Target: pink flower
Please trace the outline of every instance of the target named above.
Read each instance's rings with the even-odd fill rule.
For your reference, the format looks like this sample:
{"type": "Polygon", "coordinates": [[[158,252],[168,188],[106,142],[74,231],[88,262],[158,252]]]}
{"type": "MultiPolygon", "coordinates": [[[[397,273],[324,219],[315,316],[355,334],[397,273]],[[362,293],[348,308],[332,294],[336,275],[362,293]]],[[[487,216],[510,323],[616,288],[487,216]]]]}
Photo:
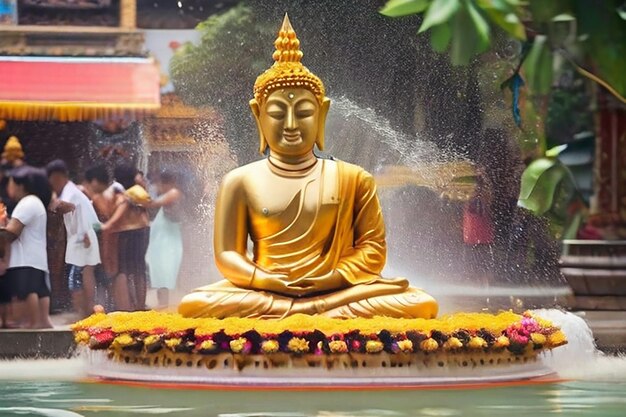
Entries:
{"type": "Polygon", "coordinates": [[[540,326],[534,318],[530,318],[524,317],[521,322],[522,327],[523,327],[528,334],[537,332],[540,330],[540,326]]]}
{"type": "Polygon", "coordinates": [[[527,335],[520,334],[517,332],[511,332],[508,336],[511,341],[511,342],[523,345],[527,344],[529,340],[529,336],[527,335]]]}

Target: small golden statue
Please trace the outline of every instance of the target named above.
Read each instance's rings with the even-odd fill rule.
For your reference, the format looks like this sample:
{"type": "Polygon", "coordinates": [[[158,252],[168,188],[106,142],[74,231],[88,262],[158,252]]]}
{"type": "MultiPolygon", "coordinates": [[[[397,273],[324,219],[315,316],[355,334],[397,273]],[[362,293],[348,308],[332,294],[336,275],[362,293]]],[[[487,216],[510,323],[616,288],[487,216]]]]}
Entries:
{"type": "Polygon", "coordinates": [[[330,103],[321,80],[301,64],[300,43],[286,15],[275,44],[274,65],[257,78],[250,106],[258,127],[261,154],[269,147],[269,157],[233,170],[223,178],[216,205],[214,243],[216,263],[225,280],[195,290],[184,297],[178,310],[185,317],[218,317],[280,318],[299,313],[340,318],[387,316],[401,318],[434,318],[439,310],[436,300],[421,290],[411,287],[405,278],[385,279],[380,276],[386,260],[385,227],[373,177],[360,167],[345,162],[318,158],[313,153],[314,145],[323,150],[325,121],[330,103]],[[247,253],[248,237],[254,245],[252,259],[247,253]]]}

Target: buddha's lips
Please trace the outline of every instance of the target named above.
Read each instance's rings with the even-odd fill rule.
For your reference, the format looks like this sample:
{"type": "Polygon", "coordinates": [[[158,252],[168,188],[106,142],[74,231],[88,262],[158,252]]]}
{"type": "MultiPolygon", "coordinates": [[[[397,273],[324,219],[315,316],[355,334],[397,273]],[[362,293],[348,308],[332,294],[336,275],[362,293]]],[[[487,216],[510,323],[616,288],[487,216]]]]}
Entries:
{"type": "Polygon", "coordinates": [[[301,136],[300,132],[290,133],[285,133],[287,132],[283,133],[283,138],[288,142],[294,142],[298,141],[301,137],[301,136]]]}

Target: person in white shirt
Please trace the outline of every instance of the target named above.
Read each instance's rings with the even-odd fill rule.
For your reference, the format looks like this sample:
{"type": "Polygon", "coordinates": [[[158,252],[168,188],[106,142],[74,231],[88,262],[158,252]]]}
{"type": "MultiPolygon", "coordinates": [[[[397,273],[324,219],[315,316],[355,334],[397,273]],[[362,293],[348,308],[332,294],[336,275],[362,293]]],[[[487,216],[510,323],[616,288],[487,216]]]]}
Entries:
{"type": "Polygon", "coordinates": [[[13,299],[17,301],[16,305],[24,312],[28,319],[28,327],[33,328],[49,328],[53,327],[49,317],[50,295],[50,289],[48,277],[48,265],[46,245],[47,207],[50,202],[52,193],[46,177],[45,171],[29,166],[22,166],[13,170],[9,173],[8,194],[17,204],[7,225],[0,229],[3,238],[10,242],[10,258],[6,276],[9,280],[13,299]]]}
{"type": "Polygon", "coordinates": [[[96,285],[95,268],[101,263],[98,239],[93,225],[100,223],[92,203],[87,197],[69,178],[69,169],[63,160],[55,160],[46,165],[46,170],[50,184],[57,197],[56,201],[51,205],[53,211],[59,202],[69,203],[73,206],[73,210],[63,214],[64,223],[66,228],[67,243],[66,247],[65,262],[69,266],[68,287],[72,294],[72,300],[75,311],[83,316],[91,315],[95,302],[96,285]]]}

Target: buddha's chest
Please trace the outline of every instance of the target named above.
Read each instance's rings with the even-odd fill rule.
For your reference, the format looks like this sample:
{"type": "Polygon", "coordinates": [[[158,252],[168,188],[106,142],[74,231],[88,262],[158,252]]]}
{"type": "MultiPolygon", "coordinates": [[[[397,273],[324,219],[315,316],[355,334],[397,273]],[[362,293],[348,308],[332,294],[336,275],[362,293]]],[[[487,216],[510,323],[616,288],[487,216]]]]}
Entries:
{"type": "Polygon", "coordinates": [[[324,228],[324,224],[333,226],[336,216],[338,204],[337,192],[338,184],[336,175],[330,170],[320,168],[303,177],[282,177],[270,172],[259,174],[254,180],[254,186],[247,187],[248,209],[248,216],[252,237],[259,238],[265,237],[289,230],[293,233],[304,233],[308,227],[324,228]]]}

